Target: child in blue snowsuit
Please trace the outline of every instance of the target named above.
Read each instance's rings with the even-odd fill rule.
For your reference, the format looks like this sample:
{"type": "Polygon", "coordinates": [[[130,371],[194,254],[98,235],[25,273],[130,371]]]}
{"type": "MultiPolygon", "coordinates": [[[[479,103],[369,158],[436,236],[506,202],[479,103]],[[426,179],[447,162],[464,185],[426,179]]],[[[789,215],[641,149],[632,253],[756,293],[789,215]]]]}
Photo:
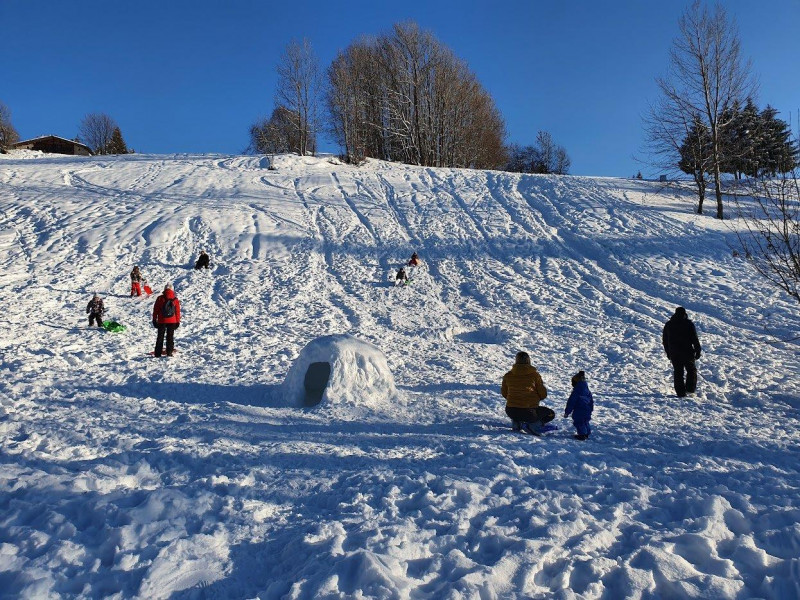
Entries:
{"type": "Polygon", "coordinates": [[[566,418],[572,413],[573,423],[576,428],[577,432],[574,437],[579,440],[585,440],[589,438],[591,432],[590,421],[593,410],[593,398],[588,386],[584,371],[581,371],[572,377],[571,381],[573,388],[565,409],[564,418],[566,418]]]}

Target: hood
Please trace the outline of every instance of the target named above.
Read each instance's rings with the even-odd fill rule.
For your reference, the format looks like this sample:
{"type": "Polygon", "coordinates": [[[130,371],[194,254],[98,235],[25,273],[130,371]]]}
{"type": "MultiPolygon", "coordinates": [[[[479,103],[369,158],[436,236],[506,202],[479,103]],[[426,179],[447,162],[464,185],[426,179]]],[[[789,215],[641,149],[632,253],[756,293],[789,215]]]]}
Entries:
{"type": "Polygon", "coordinates": [[[168,299],[172,298],[176,298],[176,296],[173,289],[168,289],[163,292],[163,296],[168,299]]]}
{"type": "Polygon", "coordinates": [[[588,383],[587,381],[577,381],[573,389],[578,391],[581,393],[586,392],[589,390],[588,383]]]}

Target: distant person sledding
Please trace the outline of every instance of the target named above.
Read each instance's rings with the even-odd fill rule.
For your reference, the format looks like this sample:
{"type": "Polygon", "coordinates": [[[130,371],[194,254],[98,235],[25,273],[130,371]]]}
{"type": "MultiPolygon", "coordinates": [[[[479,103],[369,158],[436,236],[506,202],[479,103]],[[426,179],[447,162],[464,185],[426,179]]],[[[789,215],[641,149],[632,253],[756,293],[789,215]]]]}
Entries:
{"type": "Polygon", "coordinates": [[[194,270],[209,269],[210,265],[210,258],[208,254],[203,249],[194,265],[194,270]]]}
{"type": "Polygon", "coordinates": [[[395,286],[400,285],[407,285],[409,280],[405,267],[403,265],[398,271],[395,278],[395,286]]]}
{"type": "Polygon", "coordinates": [[[131,297],[136,296],[142,296],[142,292],[148,295],[152,294],[152,289],[147,284],[147,282],[142,275],[138,266],[135,265],[130,275],[131,281],[131,297]]]}
{"type": "Polygon", "coordinates": [[[103,301],[96,292],[93,297],[89,302],[86,309],[86,312],[89,316],[89,328],[96,322],[97,327],[103,327],[102,317],[105,312],[105,309],[103,301]]]}
{"type": "Polygon", "coordinates": [[[414,252],[411,257],[407,264],[407,266],[412,267],[417,267],[420,263],[419,257],[417,253],[415,252],[414,252]]]}

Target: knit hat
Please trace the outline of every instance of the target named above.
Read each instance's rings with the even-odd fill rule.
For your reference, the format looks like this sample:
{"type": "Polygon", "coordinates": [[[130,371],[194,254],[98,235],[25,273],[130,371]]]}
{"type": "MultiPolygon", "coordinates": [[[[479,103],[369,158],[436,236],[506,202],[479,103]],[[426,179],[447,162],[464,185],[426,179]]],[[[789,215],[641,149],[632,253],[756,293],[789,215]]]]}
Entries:
{"type": "Polygon", "coordinates": [[[579,382],[582,381],[586,381],[585,372],[581,370],[577,373],[571,378],[571,383],[573,387],[579,382]]]}
{"type": "Polygon", "coordinates": [[[173,289],[173,285],[170,283],[169,283],[165,285],[164,290],[164,291],[171,290],[173,289]]]}
{"type": "Polygon", "coordinates": [[[527,365],[531,365],[531,360],[529,354],[521,351],[516,354],[515,360],[515,364],[527,365]]]}
{"type": "Polygon", "coordinates": [[[675,316],[680,317],[686,317],[687,313],[685,308],[681,306],[680,306],[676,308],[675,312],[675,316]]]}

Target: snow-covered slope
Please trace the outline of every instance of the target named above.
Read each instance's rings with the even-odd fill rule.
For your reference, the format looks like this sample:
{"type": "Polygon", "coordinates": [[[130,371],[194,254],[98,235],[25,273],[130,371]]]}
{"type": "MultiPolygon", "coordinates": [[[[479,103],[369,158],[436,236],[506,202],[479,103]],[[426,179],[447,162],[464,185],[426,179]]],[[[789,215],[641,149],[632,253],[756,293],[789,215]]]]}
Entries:
{"type": "Polygon", "coordinates": [[[0,372],[0,596],[86,598],[800,598],[800,439],[798,346],[777,341],[796,336],[799,309],[760,279],[731,250],[734,224],[692,214],[690,193],[637,181],[420,168],[374,162],[357,168],[324,158],[279,157],[275,171],[255,157],[134,155],[115,159],[13,155],[0,157],[0,303],[3,309],[0,372]],[[348,333],[382,350],[397,387],[394,406],[380,410],[329,401],[310,409],[290,408],[280,386],[301,349],[314,338],[348,333]],[[510,433],[498,384],[520,349],[529,351],[544,380],[561,429],[542,439],[510,433]],[[704,344],[697,398],[676,399],[660,340],[661,328],[678,304],[687,308],[704,344]],[[129,298],[129,272],[136,263],[156,291],[171,281],[183,305],[174,358],[153,359],[152,299],[129,298]],[[586,370],[596,403],[593,438],[576,442],[570,422],[561,419],[573,372],[586,370]],[[109,316],[129,327],[122,335],[87,328],[84,309],[94,291],[104,297],[109,316]],[[410,287],[393,288],[394,272],[416,250],[424,262],[410,287]],[[190,268],[202,248],[212,256],[210,273],[190,268]]]}

